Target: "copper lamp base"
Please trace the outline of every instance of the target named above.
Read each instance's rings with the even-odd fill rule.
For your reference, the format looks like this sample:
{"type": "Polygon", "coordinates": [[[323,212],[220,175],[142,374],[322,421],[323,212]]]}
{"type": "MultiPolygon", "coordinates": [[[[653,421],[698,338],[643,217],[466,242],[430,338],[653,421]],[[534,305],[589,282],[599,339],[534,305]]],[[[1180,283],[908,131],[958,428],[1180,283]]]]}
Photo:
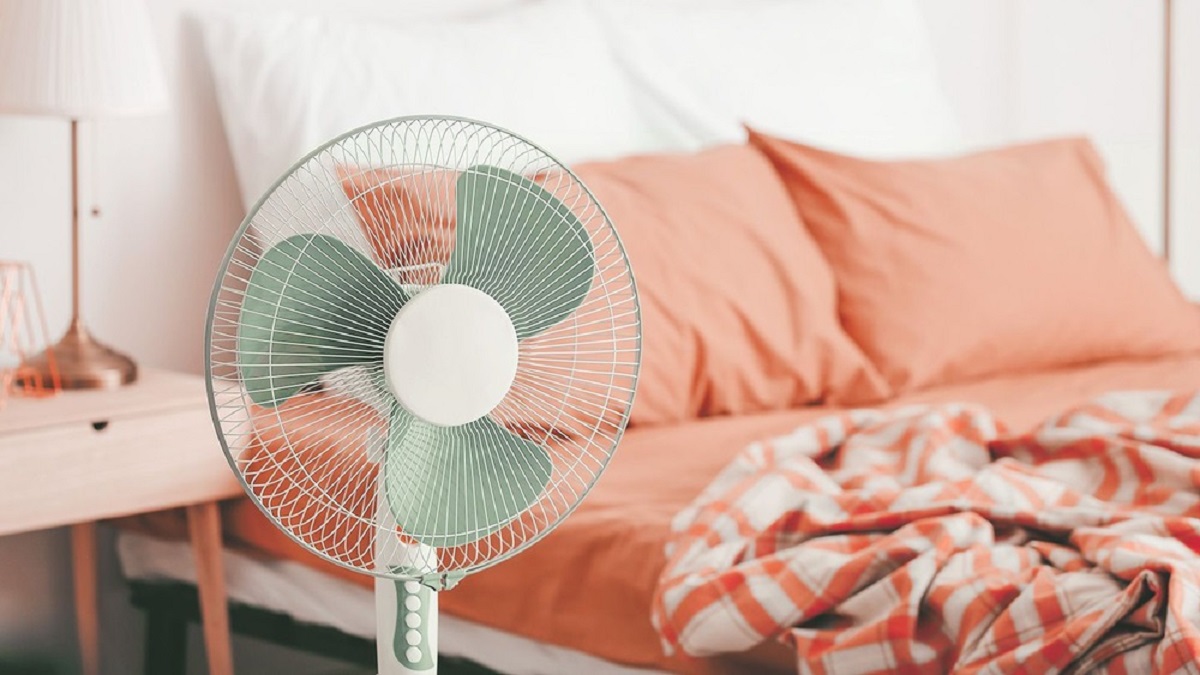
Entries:
{"type": "Polygon", "coordinates": [[[74,322],[59,342],[21,364],[19,370],[22,374],[18,383],[25,388],[38,387],[47,389],[54,386],[56,371],[62,389],[108,389],[115,388],[134,382],[137,377],[137,367],[133,360],[95,340],[81,323],[74,322]]]}

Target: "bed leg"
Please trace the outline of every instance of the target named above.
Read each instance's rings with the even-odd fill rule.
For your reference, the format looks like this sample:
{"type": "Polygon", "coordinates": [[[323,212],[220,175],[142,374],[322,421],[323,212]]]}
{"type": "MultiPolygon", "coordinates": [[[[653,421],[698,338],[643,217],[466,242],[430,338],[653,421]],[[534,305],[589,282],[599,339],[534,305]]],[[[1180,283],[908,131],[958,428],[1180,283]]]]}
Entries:
{"type": "Polygon", "coordinates": [[[152,610],[145,613],[146,625],[143,675],[186,675],[187,653],[188,624],[184,619],[169,612],[158,610],[152,610]]]}

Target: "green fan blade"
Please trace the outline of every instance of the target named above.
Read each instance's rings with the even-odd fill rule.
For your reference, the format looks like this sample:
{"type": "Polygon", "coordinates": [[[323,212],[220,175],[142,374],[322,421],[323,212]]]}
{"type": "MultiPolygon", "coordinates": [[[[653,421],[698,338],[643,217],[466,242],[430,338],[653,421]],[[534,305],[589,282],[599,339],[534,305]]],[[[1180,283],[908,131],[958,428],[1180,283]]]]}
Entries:
{"type": "Polygon", "coordinates": [[[382,362],[384,341],[393,317],[408,298],[402,288],[374,263],[352,247],[326,235],[305,234],[289,237],[268,250],[255,266],[248,283],[239,316],[238,329],[239,370],[252,402],[271,407],[278,405],[326,373],[348,366],[382,362]]]}
{"type": "Polygon", "coordinates": [[[433,547],[459,546],[481,539],[497,531],[538,500],[549,481],[552,470],[550,458],[543,448],[511,433],[487,417],[456,427],[440,427],[428,424],[396,405],[393,415],[384,470],[384,488],[390,508],[401,530],[421,543],[433,547]]]}
{"type": "Polygon", "coordinates": [[[590,238],[581,221],[563,202],[534,182],[515,173],[494,166],[479,165],[464,171],[456,181],[457,220],[455,249],[443,277],[443,282],[465,284],[489,294],[507,311],[514,324],[519,339],[534,335],[565,319],[581,305],[591,285],[595,262],[590,238]]]}

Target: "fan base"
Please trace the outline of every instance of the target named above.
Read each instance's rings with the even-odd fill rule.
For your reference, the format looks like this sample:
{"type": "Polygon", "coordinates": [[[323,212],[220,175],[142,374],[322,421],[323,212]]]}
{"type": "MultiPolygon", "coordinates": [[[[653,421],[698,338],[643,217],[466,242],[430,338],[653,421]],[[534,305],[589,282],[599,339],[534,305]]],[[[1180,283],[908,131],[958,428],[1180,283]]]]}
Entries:
{"type": "Polygon", "coordinates": [[[79,390],[83,389],[110,389],[133,383],[137,377],[137,367],[132,359],[95,340],[81,322],[75,321],[56,344],[23,362],[18,370],[21,374],[17,381],[18,387],[27,388],[79,390]]]}

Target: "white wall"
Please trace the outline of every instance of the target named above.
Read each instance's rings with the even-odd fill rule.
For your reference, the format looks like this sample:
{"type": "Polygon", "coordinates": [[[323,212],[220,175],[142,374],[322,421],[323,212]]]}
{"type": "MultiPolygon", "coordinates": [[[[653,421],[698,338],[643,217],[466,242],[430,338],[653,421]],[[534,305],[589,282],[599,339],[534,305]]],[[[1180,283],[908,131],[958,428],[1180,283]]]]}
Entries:
{"type": "MultiPolygon", "coordinates": [[[[1162,2],[1131,0],[920,0],[925,7],[940,59],[944,83],[962,119],[969,141],[981,145],[1059,135],[1082,134],[1092,137],[1104,155],[1113,184],[1151,248],[1162,250],[1162,2]]],[[[1191,297],[1200,299],[1200,193],[1190,187],[1200,181],[1200,71],[1193,66],[1200,62],[1200,1],[1175,0],[1175,79],[1173,269],[1178,280],[1191,297]]]]}
{"type": "Polygon", "coordinates": [[[1016,30],[1011,0],[918,0],[923,8],[938,60],[943,87],[954,105],[968,142],[972,145],[987,146],[1002,143],[1012,137],[1016,95],[1016,85],[1011,65],[1016,30]]]}
{"type": "Polygon", "coordinates": [[[1176,0],[1174,21],[1174,59],[1176,64],[1174,82],[1175,97],[1172,114],[1175,121],[1173,145],[1173,185],[1172,205],[1175,224],[1172,248],[1175,261],[1174,268],[1192,297],[1200,297],[1200,71],[1200,6],[1200,0],[1176,0]]]}
{"type": "Polygon", "coordinates": [[[1020,137],[1070,134],[1082,131],[1096,138],[1107,159],[1111,178],[1152,248],[1161,249],[1162,187],[1162,60],[1161,47],[1162,3],[1133,0],[1056,0],[1052,1],[1024,0],[1015,4],[1018,24],[1021,28],[1014,56],[1015,77],[1019,93],[1013,131],[1020,137]]]}
{"type": "MultiPolygon", "coordinates": [[[[174,95],[173,113],[156,118],[101,121],[85,145],[85,165],[93,179],[86,188],[105,213],[99,221],[86,223],[84,286],[86,314],[98,334],[136,356],[142,364],[198,372],[201,366],[201,332],[209,286],[220,257],[241,215],[236,185],[196,35],[181,17],[186,8],[213,6],[214,0],[153,0],[152,7],[174,95]]],[[[991,145],[1019,138],[1078,132],[1093,135],[1108,159],[1113,180],[1152,247],[1158,248],[1160,209],[1160,3],[1143,0],[919,0],[927,12],[946,87],[973,144],[991,145]]],[[[50,120],[0,118],[0,258],[29,260],[39,275],[52,329],[62,328],[67,316],[68,149],[65,124],[50,120]]],[[[0,539],[0,650],[17,647],[68,653],[73,649],[65,539],[59,531],[0,539]]],[[[1191,295],[1200,296],[1200,192],[1187,186],[1200,185],[1200,68],[1189,67],[1200,62],[1200,0],[1177,0],[1177,91],[1175,271],[1191,295]]],[[[112,560],[105,567],[106,660],[112,672],[132,672],[140,651],[140,620],[127,606],[112,560]]],[[[254,0],[253,4],[361,12],[382,3],[398,14],[447,5],[430,0],[383,3],[378,0],[254,0]]],[[[269,651],[241,645],[237,655],[244,665],[268,657],[269,651]]],[[[456,0],[454,9],[500,4],[505,0],[456,0]]],[[[214,4],[236,5],[238,0],[220,0],[214,4]]]]}

